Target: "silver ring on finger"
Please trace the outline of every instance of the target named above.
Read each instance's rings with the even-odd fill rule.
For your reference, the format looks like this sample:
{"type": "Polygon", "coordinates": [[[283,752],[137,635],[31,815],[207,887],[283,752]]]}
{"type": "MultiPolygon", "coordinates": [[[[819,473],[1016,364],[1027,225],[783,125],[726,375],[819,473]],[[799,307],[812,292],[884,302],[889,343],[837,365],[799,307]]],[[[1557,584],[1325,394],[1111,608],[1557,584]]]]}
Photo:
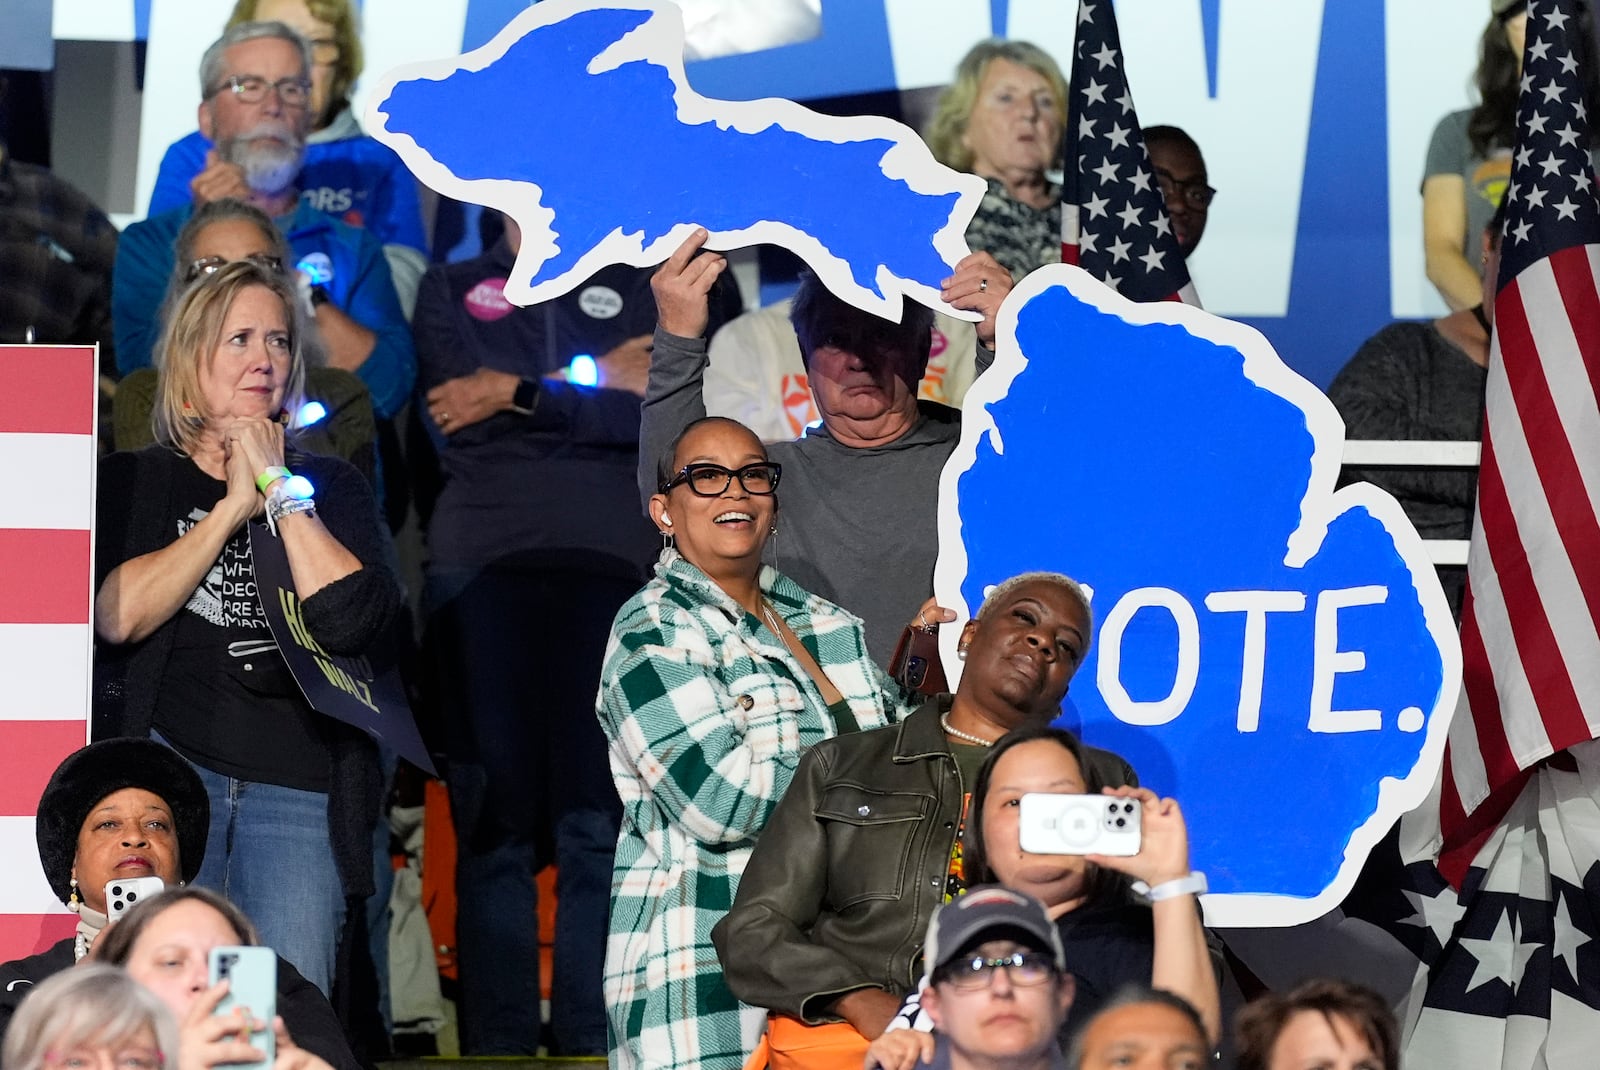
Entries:
{"type": "Polygon", "coordinates": [[[979,293],[986,293],[988,285],[986,278],[980,278],[979,289],[979,293]]]}

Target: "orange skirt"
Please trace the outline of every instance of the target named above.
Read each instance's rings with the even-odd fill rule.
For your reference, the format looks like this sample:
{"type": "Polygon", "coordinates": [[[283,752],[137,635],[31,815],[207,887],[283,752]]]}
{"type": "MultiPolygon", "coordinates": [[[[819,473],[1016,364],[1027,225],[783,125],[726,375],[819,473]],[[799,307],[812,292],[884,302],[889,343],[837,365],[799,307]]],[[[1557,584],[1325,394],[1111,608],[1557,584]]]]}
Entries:
{"type": "Polygon", "coordinates": [[[831,1023],[812,1026],[787,1015],[769,1014],[766,1032],[744,1066],[744,1070],[862,1070],[869,1042],[848,1023],[831,1023]]]}

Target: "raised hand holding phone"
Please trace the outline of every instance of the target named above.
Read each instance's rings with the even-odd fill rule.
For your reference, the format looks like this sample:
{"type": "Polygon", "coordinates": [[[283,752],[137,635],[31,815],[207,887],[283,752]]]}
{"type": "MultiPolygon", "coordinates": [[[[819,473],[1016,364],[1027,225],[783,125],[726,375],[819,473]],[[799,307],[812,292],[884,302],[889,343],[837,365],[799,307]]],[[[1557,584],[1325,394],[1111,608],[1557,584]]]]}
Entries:
{"type": "Polygon", "coordinates": [[[277,1014],[277,955],[271,948],[250,946],[218,946],[209,951],[209,977],[213,985],[226,981],[227,989],[216,1005],[214,1015],[223,1017],[241,1009],[249,1019],[248,1043],[258,1054],[258,1059],[234,1065],[251,1066],[266,1070],[272,1066],[276,1057],[274,1024],[277,1014]]]}

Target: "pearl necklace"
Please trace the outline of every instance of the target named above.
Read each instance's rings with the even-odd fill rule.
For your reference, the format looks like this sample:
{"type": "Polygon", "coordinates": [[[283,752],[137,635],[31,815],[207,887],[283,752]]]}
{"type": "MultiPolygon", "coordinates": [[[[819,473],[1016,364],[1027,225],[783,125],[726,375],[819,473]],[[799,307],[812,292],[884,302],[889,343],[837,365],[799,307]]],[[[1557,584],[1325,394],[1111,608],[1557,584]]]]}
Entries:
{"type": "Polygon", "coordinates": [[[952,727],[949,722],[949,712],[942,712],[939,719],[941,726],[948,735],[963,742],[987,748],[994,746],[994,741],[985,739],[963,732],[952,727]]]}

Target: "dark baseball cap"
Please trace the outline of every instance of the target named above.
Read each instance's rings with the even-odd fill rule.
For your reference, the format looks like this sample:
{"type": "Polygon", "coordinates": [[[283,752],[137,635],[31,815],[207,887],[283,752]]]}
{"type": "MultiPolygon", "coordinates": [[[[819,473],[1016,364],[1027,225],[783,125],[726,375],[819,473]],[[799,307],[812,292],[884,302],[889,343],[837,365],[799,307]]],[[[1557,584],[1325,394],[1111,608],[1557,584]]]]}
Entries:
{"type": "Polygon", "coordinates": [[[924,950],[925,968],[929,976],[956,959],[967,949],[986,940],[1010,938],[1050,954],[1057,971],[1066,972],[1066,959],[1057,927],[1040,902],[1029,895],[996,885],[971,888],[963,895],[941,906],[934,914],[928,927],[924,950]]]}

